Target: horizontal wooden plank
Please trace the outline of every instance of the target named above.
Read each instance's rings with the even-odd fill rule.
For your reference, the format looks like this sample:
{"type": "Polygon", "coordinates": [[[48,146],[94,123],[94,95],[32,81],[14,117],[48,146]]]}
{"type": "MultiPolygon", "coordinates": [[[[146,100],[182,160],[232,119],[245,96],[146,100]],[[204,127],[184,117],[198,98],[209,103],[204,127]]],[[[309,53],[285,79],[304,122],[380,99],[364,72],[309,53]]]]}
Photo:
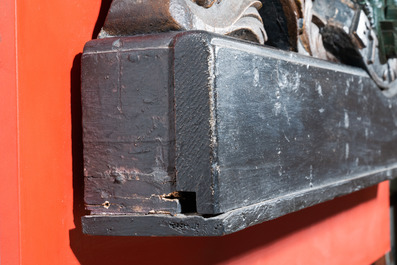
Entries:
{"type": "Polygon", "coordinates": [[[362,70],[225,38],[201,33],[188,33],[175,42],[175,69],[185,69],[176,73],[175,92],[176,104],[177,190],[197,191],[197,212],[204,214],[219,214],[265,200],[354,178],[354,176],[381,169],[397,163],[397,135],[396,98],[387,98],[362,70]],[[196,45],[202,45],[201,57],[192,52],[188,54],[187,49],[199,50],[196,45]],[[202,205],[213,205],[212,212],[202,205]],[[198,75],[208,75],[199,79],[198,75]],[[202,148],[205,142],[207,149],[202,148]],[[178,83],[178,78],[184,82],[178,83]]]}
{"type": "Polygon", "coordinates": [[[83,228],[84,233],[92,235],[117,236],[220,236],[236,232],[246,228],[302,209],[334,198],[352,192],[352,185],[357,190],[370,186],[397,174],[397,164],[392,168],[387,168],[380,172],[368,172],[368,175],[362,176],[357,176],[357,178],[339,182],[329,185],[294,193],[230,211],[220,215],[213,217],[206,218],[198,215],[185,215],[181,214],[175,215],[97,215],[86,216],[82,218],[83,228]]]}
{"type": "Polygon", "coordinates": [[[95,41],[87,45],[83,58],[83,113],[85,172],[85,202],[92,215],[82,219],[87,234],[114,235],[184,235],[189,236],[222,235],[359,190],[396,176],[397,160],[395,153],[397,149],[397,100],[379,89],[363,70],[273,49],[204,32],[178,33],[95,41]]]}

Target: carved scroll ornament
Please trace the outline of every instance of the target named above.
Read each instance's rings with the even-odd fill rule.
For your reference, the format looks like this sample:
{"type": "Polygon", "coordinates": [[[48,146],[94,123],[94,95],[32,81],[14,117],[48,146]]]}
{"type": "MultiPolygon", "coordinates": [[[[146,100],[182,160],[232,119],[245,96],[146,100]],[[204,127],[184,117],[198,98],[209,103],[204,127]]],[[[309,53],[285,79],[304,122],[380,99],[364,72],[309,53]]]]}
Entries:
{"type": "Polygon", "coordinates": [[[234,36],[243,39],[254,41],[263,44],[268,39],[265,31],[261,17],[258,12],[262,5],[260,1],[256,0],[151,0],[114,0],[112,4],[104,26],[98,37],[103,38],[115,36],[126,36],[139,34],[177,30],[203,30],[225,35],[234,36]]]}

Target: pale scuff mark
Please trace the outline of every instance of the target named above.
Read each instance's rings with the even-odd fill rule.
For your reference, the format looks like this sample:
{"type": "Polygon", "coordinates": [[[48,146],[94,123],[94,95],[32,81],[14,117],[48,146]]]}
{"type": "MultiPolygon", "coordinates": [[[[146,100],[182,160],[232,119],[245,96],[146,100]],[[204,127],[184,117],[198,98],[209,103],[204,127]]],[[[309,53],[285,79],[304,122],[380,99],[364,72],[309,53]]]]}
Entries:
{"type": "Polygon", "coordinates": [[[299,89],[300,88],[301,76],[298,72],[296,72],[293,77],[292,87],[292,91],[296,93],[299,89]]]}
{"type": "Polygon", "coordinates": [[[349,87],[350,85],[350,79],[347,79],[346,82],[346,87],[349,87]]]}
{"type": "Polygon", "coordinates": [[[348,96],[349,92],[350,84],[350,80],[349,79],[347,80],[346,81],[345,95],[348,96]]]}
{"type": "Polygon", "coordinates": [[[350,122],[348,113],[345,109],[344,124],[345,128],[348,129],[350,125],[350,122]]]}
{"type": "Polygon", "coordinates": [[[287,122],[289,126],[291,125],[290,121],[291,119],[288,112],[286,108],[286,107],[285,105],[283,109],[285,114],[285,115],[287,119],[287,122]]]}
{"type": "Polygon", "coordinates": [[[279,168],[278,173],[280,177],[283,175],[283,166],[281,157],[282,151],[281,152],[281,147],[279,147],[281,146],[277,147],[277,151],[278,163],[279,168]]]}
{"type": "Polygon", "coordinates": [[[316,89],[316,90],[320,97],[324,97],[323,96],[322,88],[320,84],[317,84],[316,89]]]}
{"type": "Polygon", "coordinates": [[[275,116],[278,116],[281,112],[281,107],[282,107],[280,102],[276,102],[274,106],[274,109],[273,109],[275,116]]]}
{"type": "Polygon", "coordinates": [[[311,189],[313,186],[313,180],[314,176],[313,171],[313,167],[311,164],[310,167],[309,176],[306,177],[307,180],[309,180],[309,185],[311,189]]]}
{"type": "Polygon", "coordinates": [[[260,74],[258,69],[256,68],[255,67],[254,74],[253,84],[255,87],[259,86],[260,74]]]}
{"type": "Polygon", "coordinates": [[[350,148],[349,143],[346,143],[345,151],[345,155],[346,161],[349,157],[350,149],[349,151],[350,148]]]}

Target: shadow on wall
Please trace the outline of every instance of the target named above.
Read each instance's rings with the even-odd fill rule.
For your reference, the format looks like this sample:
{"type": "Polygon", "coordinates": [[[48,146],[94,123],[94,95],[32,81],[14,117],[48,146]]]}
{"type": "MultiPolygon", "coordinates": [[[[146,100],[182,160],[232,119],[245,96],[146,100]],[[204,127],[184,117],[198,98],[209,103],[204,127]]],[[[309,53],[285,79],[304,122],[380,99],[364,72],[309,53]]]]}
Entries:
{"type": "Polygon", "coordinates": [[[101,6],[96,24],[95,25],[92,36],[92,39],[96,39],[101,29],[104,24],[108,11],[109,11],[112,0],[102,0],[101,6]]]}
{"type": "MultiPolygon", "coordinates": [[[[296,232],[369,200],[376,198],[377,194],[377,186],[328,202],[258,225],[228,236],[215,238],[154,238],[132,237],[97,237],[82,235],[81,217],[86,214],[84,207],[83,190],[84,183],[83,176],[83,151],[81,117],[82,117],[80,91],[81,53],[75,57],[71,73],[72,136],[74,207],[74,220],[76,228],[70,231],[70,246],[76,257],[82,265],[155,264],[187,264],[191,265],[200,264],[219,264],[239,257],[255,249],[267,246],[286,236],[296,232]]],[[[97,36],[104,21],[112,0],[103,0],[98,20],[93,33],[93,39],[97,36]]]]}

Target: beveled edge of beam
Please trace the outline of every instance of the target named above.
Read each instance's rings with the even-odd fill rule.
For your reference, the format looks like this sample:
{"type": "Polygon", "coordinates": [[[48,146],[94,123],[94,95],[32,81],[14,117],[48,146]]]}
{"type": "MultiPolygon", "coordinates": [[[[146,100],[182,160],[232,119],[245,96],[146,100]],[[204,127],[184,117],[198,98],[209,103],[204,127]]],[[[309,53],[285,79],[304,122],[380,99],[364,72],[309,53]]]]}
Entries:
{"type": "Polygon", "coordinates": [[[308,207],[372,186],[386,180],[392,179],[397,173],[397,163],[390,166],[383,167],[365,174],[357,175],[345,180],[291,194],[230,211],[217,216],[207,218],[197,215],[187,215],[179,214],[174,216],[168,215],[88,215],[82,217],[83,231],[84,234],[100,236],[198,236],[221,236],[233,233],[254,225],[262,223],[302,209],[308,207]]]}

